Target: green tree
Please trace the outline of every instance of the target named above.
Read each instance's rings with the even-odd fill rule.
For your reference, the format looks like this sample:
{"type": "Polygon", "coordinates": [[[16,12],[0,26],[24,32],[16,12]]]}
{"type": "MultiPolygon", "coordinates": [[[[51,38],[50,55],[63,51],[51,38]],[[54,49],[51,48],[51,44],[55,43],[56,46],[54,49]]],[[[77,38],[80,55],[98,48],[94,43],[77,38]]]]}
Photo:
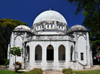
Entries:
{"type": "Polygon", "coordinates": [[[22,51],[23,50],[19,48],[21,47],[12,47],[9,53],[15,56],[15,64],[16,62],[16,56],[20,56],[22,51]]]}
{"type": "Polygon", "coordinates": [[[88,29],[89,29],[90,33],[90,39],[92,44],[92,48],[94,49],[99,45],[100,47],[99,43],[100,45],[100,0],[66,0],[72,4],[74,4],[78,7],[77,8],[75,12],[75,16],[76,15],[81,11],[82,11],[82,15],[83,14],[85,18],[82,24],[83,25],[88,29]]]}
{"type": "MultiPolygon", "coordinates": [[[[21,56],[22,49],[19,48],[21,47],[12,47],[9,53],[15,56],[15,64],[17,64],[16,60],[16,56],[21,56]]],[[[17,69],[15,65],[15,71],[16,73],[18,69],[17,69]]]]}
{"type": "Polygon", "coordinates": [[[26,25],[27,25],[27,24],[21,21],[15,19],[15,20],[10,19],[6,18],[8,19],[0,19],[0,59],[6,59],[7,57],[7,48],[10,41],[11,32],[12,32],[15,27],[19,25],[24,25],[22,24],[26,25]]]}
{"type": "Polygon", "coordinates": [[[94,32],[94,33],[100,31],[100,22],[99,18],[100,12],[100,0],[66,0],[72,4],[78,5],[77,6],[77,10],[76,8],[75,14],[78,14],[81,10],[82,12],[82,13],[85,17],[84,21],[82,25],[84,25],[87,29],[88,27],[89,31],[94,32]]]}

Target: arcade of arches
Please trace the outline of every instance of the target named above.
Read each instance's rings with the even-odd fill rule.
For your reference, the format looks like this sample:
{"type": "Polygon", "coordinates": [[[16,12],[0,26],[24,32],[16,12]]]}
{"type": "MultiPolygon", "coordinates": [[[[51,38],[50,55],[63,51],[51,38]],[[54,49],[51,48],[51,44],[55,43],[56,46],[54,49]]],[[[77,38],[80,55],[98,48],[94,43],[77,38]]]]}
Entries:
{"type": "MultiPolygon", "coordinates": [[[[52,45],[48,45],[46,51],[46,56],[47,54],[46,59],[48,61],[54,61],[54,49],[52,45]]],[[[66,61],[65,60],[65,56],[66,58],[65,53],[66,50],[64,45],[60,45],[58,48],[58,60],[66,61]]],[[[42,47],[39,45],[38,44],[35,48],[35,58],[36,62],[37,60],[41,61],[42,59],[42,47]]],[[[25,60],[29,61],[30,57],[30,50],[29,46],[27,46],[26,55],[27,59],[25,60]]],[[[74,52],[73,51],[73,46],[71,46],[70,53],[70,59],[72,62],[74,52]]]]}

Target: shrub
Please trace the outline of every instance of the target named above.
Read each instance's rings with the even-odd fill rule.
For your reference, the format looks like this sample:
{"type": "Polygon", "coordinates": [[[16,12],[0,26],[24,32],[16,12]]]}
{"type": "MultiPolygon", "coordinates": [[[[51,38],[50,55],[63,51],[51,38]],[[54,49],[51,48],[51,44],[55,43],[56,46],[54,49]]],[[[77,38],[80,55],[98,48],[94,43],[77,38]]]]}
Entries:
{"type": "Polygon", "coordinates": [[[61,71],[65,74],[73,74],[73,70],[70,68],[66,68],[68,69],[64,69],[61,71]]]}
{"type": "Polygon", "coordinates": [[[65,73],[66,71],[66,69],[62,69],[62,72],[65,73]]]}
{"type": "Polygon", "coordinates": [[[41,68],[35,68],[31,70],[31,72],[30,70],[28,74],[42,74],[42,72],[43,72],[41,68]]]}
{"type": "Polygon", "coordinates": [[[5,59],[5,66],[9,65],[9,59],[5,59]]]}
{"type": "Polygon", "coordinates": [[[41,74],[37,71],[29,71],[28,74],[41,74]]]}

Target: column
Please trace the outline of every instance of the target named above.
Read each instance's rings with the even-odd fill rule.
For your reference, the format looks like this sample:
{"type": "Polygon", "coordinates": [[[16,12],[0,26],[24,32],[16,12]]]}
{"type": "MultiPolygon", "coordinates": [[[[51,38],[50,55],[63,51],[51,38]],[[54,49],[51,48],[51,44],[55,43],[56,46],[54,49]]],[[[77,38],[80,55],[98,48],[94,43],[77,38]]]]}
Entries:
{"type": "MultiPolygon", "coordinates": [[[[25,43],[23,41],[22,46],[22,51],[23,49],[22,54],[22,68],[25,68],[25,59],[24,61],[25,57],[25,50],[24,46],[25,48],[25,43]]],[[[17,58],[17,57],[16,56],[16,58],[17,58]]]]}
{"type": "Polygon", "coordinates": [[[29,63],[30,67],[28,68],[32,69],[33,69],[33,68],[35,64],[35,47],[33,46],[29,46],[30,48],[29,54],[30,52],[30,58],[29,63]]]}
{"type": "MultiPolygon", "coordinates": [[[[9,69],[14,69],[14,65],[13,64],[15,63],[15,59],[13,55],[11,54],[10,53],[9,65],[9,69]]],[[[11,36],[11,40],[10,41],[11,47],[10,48],[14,47],[14,32],[12,32],[11,36]]]]}
{"type": "Polygon", "coordinates": [[[69,45],[70,47],[69,41],[66,42],[65,53],[65,63],[66,67],[69,67],[70,65],[70,49],[69,45]]]}
{"type": "Polygon", "coordinates": [[[47,57],[46,53],[47,54],[46,50],[47,50],[45,45],[42,45],[42,61],[41,65],[43,70],[47,69],[46,68],[47,63],[46,60],[46,55],[47,57]]]}
{"type": "Polygon", "coordinates": [[[59,65],[58,56],[58,48],[59,48],[55,43],[54,48],[54,64],[53,62],[55,69],[57,69],[59,65]]]}

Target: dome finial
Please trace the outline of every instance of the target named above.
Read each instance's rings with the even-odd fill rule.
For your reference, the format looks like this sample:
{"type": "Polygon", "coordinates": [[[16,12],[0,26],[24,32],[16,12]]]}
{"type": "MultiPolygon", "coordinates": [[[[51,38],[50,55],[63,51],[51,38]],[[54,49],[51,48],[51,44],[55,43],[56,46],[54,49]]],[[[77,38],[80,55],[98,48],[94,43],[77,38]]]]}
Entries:
{"type": "Polygon", "coordinates": [[[48,9],[51,10],[51,8],[48,9]]]}

